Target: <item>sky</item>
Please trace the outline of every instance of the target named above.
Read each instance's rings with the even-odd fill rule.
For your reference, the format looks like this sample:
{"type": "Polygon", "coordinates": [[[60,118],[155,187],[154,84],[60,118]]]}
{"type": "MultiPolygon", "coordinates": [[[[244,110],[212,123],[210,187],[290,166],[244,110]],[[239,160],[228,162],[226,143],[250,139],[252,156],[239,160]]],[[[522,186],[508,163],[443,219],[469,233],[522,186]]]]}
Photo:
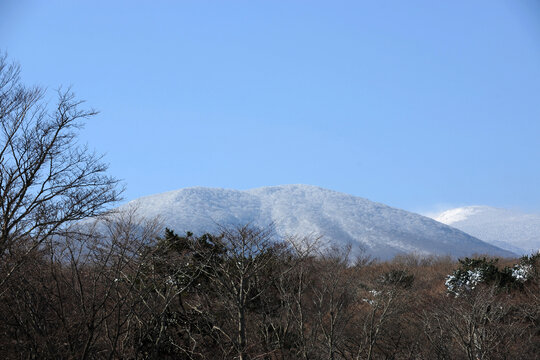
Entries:
{"type": "Polygon", "coordinates": [[[457,206],[478,204],[540,212],[540,3],[536,0],[378,1],[252,1],[146,1],[126,0],[61,1],[0,0],[0,50],[20,64],[24,83],[46,87],[52,104],[55,88],[70,86],[87,105],[100,111],[81,132],[79,140],[104,155],[111,175],[124,180],[126,201],[147,195],[193,186],[245,189],[280,184],[312,184],[416,212],[431,212],[457,206]]]}

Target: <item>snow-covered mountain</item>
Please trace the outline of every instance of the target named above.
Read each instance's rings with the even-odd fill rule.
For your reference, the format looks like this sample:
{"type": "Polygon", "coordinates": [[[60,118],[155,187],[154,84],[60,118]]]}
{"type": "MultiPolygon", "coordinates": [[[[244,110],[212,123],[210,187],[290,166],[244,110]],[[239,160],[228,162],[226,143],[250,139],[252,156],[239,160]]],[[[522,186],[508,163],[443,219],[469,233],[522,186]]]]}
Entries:
{"type": "Polygon", "coordinates": [[[369,254],[378,258],[387,259],[401,253],[434,254],[448,254],[454,256],[463,256],[475,253],[492,254],[500,256],[512,256],[513,254],[479,240],[461,231],[420,215],[391,207],[365,199],[309,185],[285,185],[259,188],[244,191],[201,187],[187,188],[137,199],[125,205],[138,207],[138,214],[148,217],[160,217],[164,224],[179,233],[191,231],[197,234],[216,231],[218,225],[242,225],[248,223],[259,226],[264,226],[273,223],[279,236],[296,235],[321,235],[328,241],[342,244],[351,243],[354,247],[363,249],[369,254]]]}
{"type": "Polygon", "coordinates": [[[540,249],[540,214],[529,214],[516,211],[485,206],[468,206],[448,210],[434,216],[435,220],[459,229],[482,240],[507,250],[520,254],[530,254],[540,249]]]}

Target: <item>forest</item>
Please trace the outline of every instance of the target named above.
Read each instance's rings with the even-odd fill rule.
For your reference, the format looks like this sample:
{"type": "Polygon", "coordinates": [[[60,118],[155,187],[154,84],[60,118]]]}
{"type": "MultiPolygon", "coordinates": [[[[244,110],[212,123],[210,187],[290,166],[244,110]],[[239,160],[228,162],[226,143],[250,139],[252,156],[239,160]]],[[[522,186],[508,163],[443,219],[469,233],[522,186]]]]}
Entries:
{"type": "Polygon", "coordinates": [[[455,261],[447,257],[399,256],[388,262],[375,261],[367,257],[350,257],[350,249],[322,245],[319,239],[296,237],[275,240],[271,227],[263,229],[252,226],[223,227],[219,233],[198,236],[188,233],[181,236],[168,229],[160,235],[158,222],[138,219],[134,210],[86,225],[84,229],[73,229],[54,241],[35,249],[1,289],[0,353],[4,358],[37,359],[393,359],[536,359],[540,351],[539,254],[516,259],[470,258],[455,261]]]}

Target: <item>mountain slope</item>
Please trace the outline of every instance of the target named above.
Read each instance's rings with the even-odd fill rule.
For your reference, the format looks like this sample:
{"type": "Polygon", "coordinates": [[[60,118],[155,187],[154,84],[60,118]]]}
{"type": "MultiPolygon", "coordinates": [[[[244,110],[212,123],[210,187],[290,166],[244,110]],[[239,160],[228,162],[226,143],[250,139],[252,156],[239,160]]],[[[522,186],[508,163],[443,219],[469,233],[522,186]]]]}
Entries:
{"type": "Polygon", "coordinates": [[[199,187],[187,188],[137,199],[125,206],[138,206],[140,214],[149,217],[159,216],[167,226],[181,233],[187,231],[198,233],[215,231],[218,225],[240,225],[248,223],[264,226],[274,222],[278,235],[323,235],[327,240],[342,244],[350,243],[365,250],[370,255],[386,259],[400,253],[439,254],[447,254],[455,256],[463,256],[475,253],[487,253],[502,256],[512,256],[510,253],[483,242],[463,232],[445,225],[423,216],[370,201],[366,199],[307,185],[282,185],[242,191],[199,187]]]}
{"type": "Polygon", "coordinates": [[[536,214],[529,214],[503,209],[486,206],[468,206],[448,210],[437,215],[434,219],[441,222],[466,232],[482,240],[502,248],[521,254],[529,254],[540,249],[540,215],[536,214]]]}

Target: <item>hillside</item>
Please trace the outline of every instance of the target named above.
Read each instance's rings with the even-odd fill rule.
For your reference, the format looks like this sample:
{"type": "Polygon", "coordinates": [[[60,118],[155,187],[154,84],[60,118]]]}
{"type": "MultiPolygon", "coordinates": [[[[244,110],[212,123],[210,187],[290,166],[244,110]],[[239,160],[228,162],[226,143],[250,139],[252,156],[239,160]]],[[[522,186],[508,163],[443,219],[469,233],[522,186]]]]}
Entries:
{"type": "Polygon", "coordinates": [[[529,214],[516,211],[485,206],[468,206],[447,210],[433,217],[435,220],[459,229],[468,233],[482,240],[507,250],[522,254],[527,254],[540,250],[540,215],[536,214],[529,214]]]}
{"type": "Polygon", "coordinates": [[[308,185],[285,185],[259,188],[245,191],[199,187],[187,188],[137,199],[124,206],[137,206],[141,215],[148,217],[159,216],[165,225],[180,233],[191,231],[197,233],[217,231],[218,225],[238,225],[248,223],[263,226],[273,223],[279,236],[302,235],[323,236],[325,240],[340,244],[351,243],[356,250],[362,249],[368,254],[383,259],[387,259],[401,253],[408,253],[448,255],[461,257],[475,253],[484,253],[502,256],[512,256],[513,254],[479,240],[461,231],[420,215],[391,207],[362,198],[308,185]]]}

